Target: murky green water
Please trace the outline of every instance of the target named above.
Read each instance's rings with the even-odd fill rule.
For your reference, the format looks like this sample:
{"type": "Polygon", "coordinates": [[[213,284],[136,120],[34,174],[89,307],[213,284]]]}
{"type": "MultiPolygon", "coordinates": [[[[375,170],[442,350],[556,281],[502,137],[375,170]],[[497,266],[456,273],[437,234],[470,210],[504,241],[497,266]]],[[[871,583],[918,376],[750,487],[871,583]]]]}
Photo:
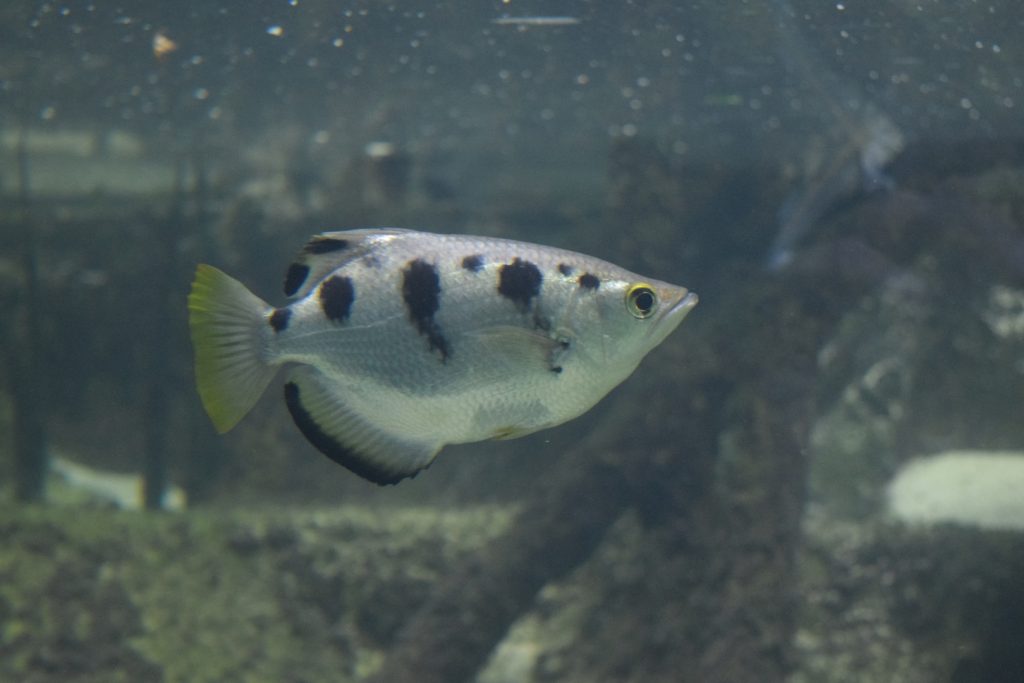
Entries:
{"type": "Polygon", "coordinates": [[[1024,97],[1023,10],[1013,2],[451,2],[7,2],[0,12],[0,493],[0,676],[11,681],[852,681],[1019,681],[1024,463],[1024,97]],[[229,436],[215,435],[195,392],[185,303],[196,263],[218,264],[278,306],[285,269],[310,235],[324,230],[386,225],[519,239],[586,252],[698,292],[702,303],[623,385],[581,419],[522,439],[447,448],[430,470],[396,487],[377,488],[324,458],[298,434],[275,388],[229,436]]]}

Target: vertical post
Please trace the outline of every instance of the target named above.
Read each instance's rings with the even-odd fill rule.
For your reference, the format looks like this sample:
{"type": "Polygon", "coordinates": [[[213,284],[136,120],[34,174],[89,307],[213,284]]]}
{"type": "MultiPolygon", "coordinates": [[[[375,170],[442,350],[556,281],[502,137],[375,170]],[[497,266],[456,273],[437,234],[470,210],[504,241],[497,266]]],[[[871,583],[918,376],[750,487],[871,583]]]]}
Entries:
{"type": "Polygon", "coordinates": [[[166,221],[158,221],[157,256],[152,273],[148,326],[150,340],[148,354],[147,372],[145,449],[143,473],[143,489],[145,508],[152,510],[161,510],[168,480],[167,471],[169,408],[171,404],[168,394],[177,384],[168,362],[174,353],[171,340],[178,338],[172,327],[171,303],[176,269],[177,240],[184,222],[185,162],[179,158],[176,163],[175,178],[171,203],[166,221]]]}
{"type": "Polygon", "coordinates": [[[15,494],[17,499],[26,503],[45,500],[45,486],[49,463],[46,445],[46,430],[40,408],[46,381],[40,359],[42,336],[39,321],[41,306],[39,291],[37,245],[32,218],[32,210],[27,126],[22,126],[17,149],[17,160],[19,191],[19,206],[17,222],[21,232],[21,263],[24,276],[24,286],[20,293],[17,319],[23,324],[22,330],[15,330],[12,336],[10,365],[12,369],[13,389],[13,409],[15,464],[15,494]]]}

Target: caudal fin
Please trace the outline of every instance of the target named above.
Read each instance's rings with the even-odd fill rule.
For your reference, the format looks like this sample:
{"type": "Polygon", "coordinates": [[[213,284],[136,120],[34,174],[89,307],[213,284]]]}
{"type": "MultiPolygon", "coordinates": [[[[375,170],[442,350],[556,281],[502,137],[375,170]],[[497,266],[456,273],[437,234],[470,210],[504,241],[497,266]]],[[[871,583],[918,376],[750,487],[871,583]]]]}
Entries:
{"type": "Polygon", "coordinates": [[[239,282],[216,268],[201,263],[197,268],[188,301],[190,328],[195,357],[195,372],[198,390],[205,409],[218,432],[223,433],[233,428],[252,408],[264,391],[276,372],[276,367],[265,360],[263,347],[265,316],[269,306],[239,282]]]}

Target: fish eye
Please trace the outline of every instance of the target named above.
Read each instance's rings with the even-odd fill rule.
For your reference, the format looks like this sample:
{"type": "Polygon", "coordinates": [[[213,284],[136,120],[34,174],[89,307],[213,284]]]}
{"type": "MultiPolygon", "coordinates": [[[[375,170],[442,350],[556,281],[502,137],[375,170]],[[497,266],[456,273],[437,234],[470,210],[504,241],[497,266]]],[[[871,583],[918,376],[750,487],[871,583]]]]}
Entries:
{"type": "Polygon", "coordinates": [[[639,283],[631,286],[627,292],[626,297],[626,306],[628,311],[635,317],[639,319],[644,319],[650,317],[656,309],[658,303],[656,294],[652,288],[648,285],[643,283],[639,283]]]}

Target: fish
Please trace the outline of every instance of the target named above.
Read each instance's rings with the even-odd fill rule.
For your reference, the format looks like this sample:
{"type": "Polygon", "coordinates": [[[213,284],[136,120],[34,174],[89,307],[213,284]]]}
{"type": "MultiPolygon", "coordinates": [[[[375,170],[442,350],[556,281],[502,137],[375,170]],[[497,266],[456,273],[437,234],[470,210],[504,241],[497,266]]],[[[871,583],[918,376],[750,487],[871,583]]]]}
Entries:
{"type": "Polygon", "coordinates": [[[853,82],[828,69],[803,35],[796,22],[800,16],[787,0],[773,0],[777,49],[780,61],[792,79],[813,94],[818,107],[829,114],[831,120],[824,149],[810,148],[804,164],[802,187],[787,197],[778,213],[779,228],[764,261],[768,271],[781,271],[791,265],[800,246],[828,213],[850,200],[881,191],[891,191],[896,186],[885,170],[902,152],[906,144],[905,133],[879,104],[873,101],[853,82]]]}
{"type": "Polygon", "coordinates": [[[861,118],[855,120],[848,115],[844,132],[848,139],[829,148],[823,158],[818,158],[805,169],[803,186],[787,197],[778,213],[779,229],[771,245],[766,261],[769,271],[780,271],[792,265],[798,248],[829,213],[851,200],[881,192],[890,192],[896,187],[893,180],[884,170],[903,149],[904,139],[902,132],[885,114],[868,102],[864,102],[855,110],[861,118]]]}
{"type": "Polygon", "coordinates": [[[561,424],[586,412],[634,371],[642,359],[675,329],[699,301],[687,288],[640,276],[606,261],[567,250],[499,238],[441,234],[395,228],[330,231],[313,236],[286,270],[283,290],[290,302],[275,308],[235,279],[211,265],[199,264],[187,301],[198,394],[217,432],[229,432],[250,410],[280,370],[285,369],[284,399],[295,425],[313,446],[357,475],[381,485],[398,483],[428,467],[445,445],[518,437],[561,424]]]}

